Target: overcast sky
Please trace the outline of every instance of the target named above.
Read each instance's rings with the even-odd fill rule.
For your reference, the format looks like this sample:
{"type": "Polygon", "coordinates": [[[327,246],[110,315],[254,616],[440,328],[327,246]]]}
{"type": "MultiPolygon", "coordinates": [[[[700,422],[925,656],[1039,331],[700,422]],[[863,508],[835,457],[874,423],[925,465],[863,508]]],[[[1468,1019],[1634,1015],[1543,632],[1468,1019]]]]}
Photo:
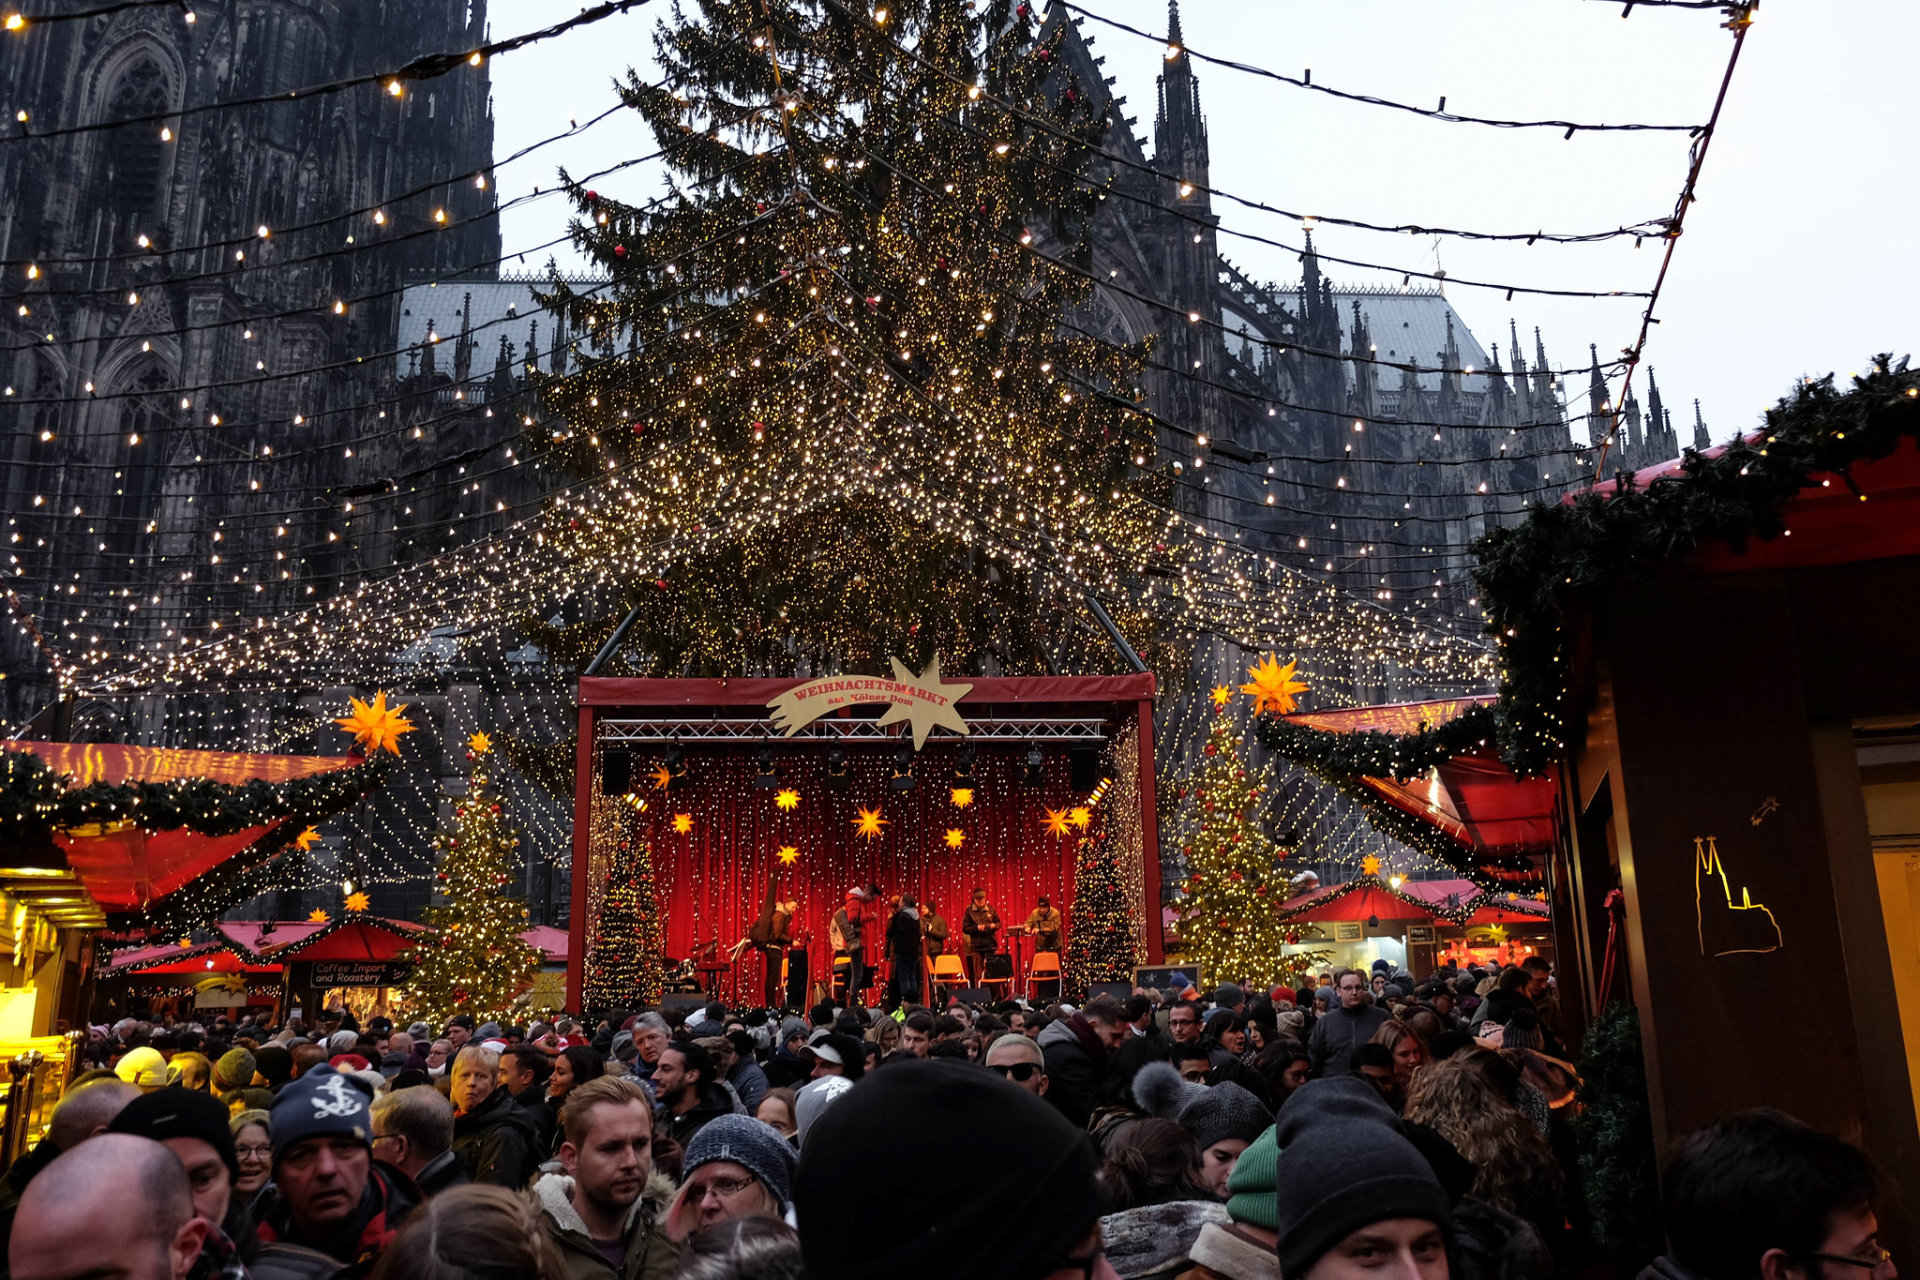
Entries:
{"type": "MultiPolygon", "coordinates": [[[[1646,350],[1685,443],[1696,396],[1717,441],[1746,425],[1797,376],[1858,369],[1876,349],[1911,350],[1920,261],[1912,243],[1914,102],[1912,50],[1920,45],[1920,7],[1907,0],[1768,0],[1748,37],[1646,350]]],[[[1640,8],[1623,21],[1620,0],[1187,0],[1181,10],[1189,48],[1351,91],[1496,118],[1693,124],[1707,119],[1732,41],[1716,11],[1640,8]]],[[[1197,63],[1216,189],[1279,207],[1330,216],[1497,231],[1591,231],[1668,215],[1687,169],[1685,134],[1577,134],[1442,123],[1197,63]]],[[[612,81],[630,66],[649,76],[652,26],[667,10],[664,1],[498,59],[492,67],[500,157],[587,119],[613,104],[612,81]]],[[[1314,236],[1322,253],[1504,284],[1587,289],[1648,289],[1658,270],[1660,245],[1517,246],[1320,228],[1314,236]]],[[[1450,283],[1446,292],[1484,344],[1505,343],[1509,316],[1527,337],[1539,325],[1555,363],[1584,364],[1589,342],[1611,359],[1637,335],[1639,300],[1556,300],[1450,283]]],[[[550,185],[558,164],[580,175],[654,150],[637,118],[625,113],[501,171],[503,198],[550,185]]],[[[1082,19],[1149,147],[1163,46],[1082,19]]],[[[528,269],[544,265],[569,210],[552,197],[509,210],[503,221],[508,251],[526,250],[528,269]]],[[[1297,280],[1298,261],[1288,253],[1223,233],[1221,250],[1257,279],[1297,280]]],[[[495,37],[548,24],[572,8],[546,0],[492,0],[495,37]]],[[[1216,200],[1224,229],[1299,244],[1298,222],[1216,200]]],[[[1085,7],[1136,27],[1163,33],[1167,10],[1161,0],[1085,0],[1085,7]]],[[[631,200],[659,194],[659,171],[643,165],[595,184],[631,200]]],[[[1330,266],[1336,282],[1398,283],[1400,274],[1330,266]]]]}

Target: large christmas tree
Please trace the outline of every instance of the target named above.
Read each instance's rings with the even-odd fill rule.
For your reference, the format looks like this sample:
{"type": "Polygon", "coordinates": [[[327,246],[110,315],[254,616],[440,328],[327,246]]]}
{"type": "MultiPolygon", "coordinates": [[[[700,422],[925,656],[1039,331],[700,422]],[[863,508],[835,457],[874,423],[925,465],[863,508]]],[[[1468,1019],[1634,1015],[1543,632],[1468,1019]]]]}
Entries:
{"type": "Polygon", "coordinates": [[[1142,955],[1132,894],[1127,886],[1112,840],[1104,833],[1081,839],[1076,854],[1072,919],[1068,922],[1065,967],[1065,992],[1073,998],[1082,998],[1092,983],[1131,980],[1142,955]]]}
{"type": "MultiPolygon", "coordinates": [[[[1135,408],[1145,353],[1083,336],[1068,313],[1090,295],[1088,229],[1101,195],[1086,166],[1114,123],[1090,103],[1023,2],[922,0],[851,10],[836,0],[698,0],[656,35],[662,82],[629,81],[622,96],[651,126],[673,178],[668,198],[642,208],[575,185],[577,246],[611,277],[607,286],[576,290],[557,281],[547,301],[581,340],[578,370],[546,382],[545,401],[566,427],[537,426],[536,446],[619,493],[616,502],[575,501],[549,529],[581,555],[620,566],[617,606],[542,643],[585,653],[629,607],[639,609],[626,641],[658,670],[791,668],[797,652],[856,668],[941,653],[960,671],[993,654],[1004,668],[1089,630],[1079,596],[1115,587],[1169,555],[1151,425],[1135,408]]],[[[1144,614],[1118,617],[1144,643],[1144,614]]]]}
{"type": "Polygon", "coordinates": [[[1275,919],[1276,909],[1287,896],[1288,876],[1282,861],[1286,853],[1267,839],[1254,819],[1254,809],[1271,781],[1272,766],[1249,768],[1242,754],[1242,727],[1219,694],[1216,690],[1214,716],[1199,768],[1182,787],[1181,829],[1187,834],[1182,849],[1190,869],[1179,900],[1185,959],[1198,963],[1207,984],[1230,980],[1266,986],[1291,971],[1282,954],[1287,932],[1275,919]]]}
{"type": "Polygon", "coordinates": [[[584,996],[588,1010],[597,1011],[617,1007],[640,1007],[658,1004],[662,987],[662,942],[650,847],[638,833],[626,830],[615,847],[590,958],[584,974],[584,996]]]}
{"type": "Polygon", "coordinates": [[[399,999],[402,1008],[439,1026],[458,1013],[483,1021],[505,1017],[515,996],[530,986],[540,962],[540,953],[517,936],[528,927],[525,904],[506,893],[512,851],[518,844],[491,783],[492,757],[489,736],[478,732],[468,741],[469,776],[466,794],[456,801],[453,826],[436,834],[434,844],[441,860],[437,878],[447,905],[428,908],[425,921],[435,932],[413,952],[414,970],[399,999]]]}

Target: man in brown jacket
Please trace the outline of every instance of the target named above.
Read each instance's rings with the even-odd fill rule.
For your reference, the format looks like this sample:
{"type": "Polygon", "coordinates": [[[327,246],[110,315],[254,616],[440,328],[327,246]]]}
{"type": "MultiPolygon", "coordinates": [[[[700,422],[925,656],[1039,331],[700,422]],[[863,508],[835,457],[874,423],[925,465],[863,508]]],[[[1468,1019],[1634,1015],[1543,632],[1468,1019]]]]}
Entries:
{"type": "Polygon", "coordinates": [[[532,1190],[548,1234],[558,1247],[568,1280],[665,1280],[677,1269],[681,1250],[661,1232],[661,1215],[674,1190],[670,1181],[652,1170],[652,1110],[641,1087],[625,1077],[606,1076],[579,1085],[568,1095],[560,1159],[567,1176],[551,1175],[539,1179],[532,1190]]]}

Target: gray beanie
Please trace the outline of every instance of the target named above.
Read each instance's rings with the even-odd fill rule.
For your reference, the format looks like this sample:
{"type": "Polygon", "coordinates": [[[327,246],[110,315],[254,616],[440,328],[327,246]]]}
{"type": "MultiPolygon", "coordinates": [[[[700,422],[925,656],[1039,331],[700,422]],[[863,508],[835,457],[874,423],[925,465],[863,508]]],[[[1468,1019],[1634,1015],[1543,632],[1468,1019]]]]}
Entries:
{"type": "Polygon", "coordinates": [[[687,1146],[683,1167],[683,1177],[689,1180],[697,1168],[716,1161],[727,1161],[744,1167],[772,1192],[783,1215],[787,1212],[791,1199],[791,1182],[797,1159],[794,1149],[780,1134],[763,1122],[741,1115],[730,1114],[715,1117],[697,1132],[687,1146]]]}
{"type": "Polygon", "coordinates": [[[1217,986],[1212,995],[1212,1002],[1216,1007],[1230,1008],[1243,1002],[1246,998],[1243,989],[1237,984],[1230,982],[1223,982],[1217,986]]]}
{"type": "Polygon", "coordinates": [[[1283,1153],[1277,1172],[1275,1194],[1278,1207],[1278,1254],[1282,1276],[1301,1276],[1350,1234],[1376,1222],[1402,1218],[1423,1219],[1439,1225],[1452,1257],[1451,1206],[1447,1195],[1427,1158],[1402,1134],[1396,1118],[1371,1085],[1355,1075],[1311,1080],[1288,1098],[1274,1134],[1283,1153]]]}
{"type": "Polygon", "coordinates": [[[1173,1120],[1192,1135],[1202,1151],[1220,1141],[1237,1138],[1250,1143],[1273,1124],[1273,1116],[1249,1090],[1229,1081],[1210,1087],[1184,1080],[1170,1062],[1153,1062],[1140,1069],[1134,1078],[1133,1091],[1137,1104],[1150,1115],[1173,1120]]]}
{"type": "Polygon", "coordinates": [[[335,1033],[325,1041],[329,1052],[333,1055],[355,1052],[359,1041],[359,1034],[355,1032],[342,1030],[335,1033]]]}

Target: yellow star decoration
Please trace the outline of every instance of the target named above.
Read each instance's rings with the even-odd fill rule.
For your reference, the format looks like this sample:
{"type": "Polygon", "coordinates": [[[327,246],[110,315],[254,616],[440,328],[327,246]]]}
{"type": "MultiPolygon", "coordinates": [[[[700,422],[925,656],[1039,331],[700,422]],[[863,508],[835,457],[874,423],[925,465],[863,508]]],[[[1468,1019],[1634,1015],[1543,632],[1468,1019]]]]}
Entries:
{"type": "Polygon", "coordinates": [[[383,750],[398,755],[398,736],[416,729],[412,723],[400,715],[408,704],[400,704],[388,709],[384,691],[378,691],[372,705],[350,697],[352,714],[347,717],[336,719],[336,724],[350,732],[358,743],[370,754],[383,750]]]}
{"type": "Polygon", "coordinates": [[[1278,663],[1277,656],[1269,654],[1249,670],[1250,683],[1241,686],[1241,692],[1253,695],[1255,715],[1270,711],[1276,714],[1287,714],[1295,710],[1297,703],[1294,695],[1306,691],[1308,687],[1305,683],[1294,678],[1298,659],[1289,662],[1283,667],[1278,663]]]}
{"type": "Polygon", "coordinates": [[[468,740],[468,747],[478,754],[490,753],[492,744],[489,735],[482,730],[472,735],[468,740]]]}
{"type": "Polygon", "coordinates": [[[966,834],[963,829],[953,828],[945,831],[945,842],[948,848],[956,850],[962,848],[966,839],[966,834]]]}
{"type": "Polygon", "coordinates": [[[664,764],[655,769],[651,775],[656,789],[666,789],[671,784],[673,774],[664,764]]]}
{"type": "Polygon", "coordinates": [[[1362,873],[1369,876],[1377,876],[1380,870],[1381,865],[1379,857],[1370,854],[1362,859],[1362,873]]]}
{"type": "Polygon", "coordinates": [[[1070,822],[1070,815],[1067,809],[1047,809],[1045,816],[1042,821],[1046,833],[1058,837],[1063,837],[1067,833],[1070,822]]]}
{"type": "Polygon", "coordinates": [[[955,705],[972,690],[972,683],[944,684],[941,679],[940,656],[935,654],[926,670],[917,677],[896,658],[890,659],[896,682],[913,685],[922,692],[944,699],[940,705],[916,697],[911,704],[891,703],[876,723],[882,727],[903,721],[910,723],[915,751],[920,751],[932,727],[943,727],[962,735],[969,734],[969,729],[955,705]]]}
{"type": "Polygon", "coordinates": [[[786,845],[779,848],[777,855],[779,862],[783,865],[793,865],[799,857],[799,852],[796,846],[786,845]]]}
{"type": "Polygon", "coordinates": [[[321,836],[315,827],[309,826],[297,835],[294,840],[295,845],[302,851],[309,851],[321,840],[321,836]]]}
{"type": "Polygon", "coordinates": [[[881,817],[881,809],[859,808],[857,817],[851,821],[856,830],[856,834],[868,840],[875,839],[882,834],[881,828],[890,821],[881,817]]]}
{"type": "Polygon", "coordinates": [[[690,814],[680,813],[673,816],[672,825],[675,832],[683,835],[690,833],[693,827],[693,819],[690,814]]]}
{"type": "Polygon", "coordinates": [[[951,801],[954,806],[960,808],[965,808],[971,805],[974,799],[974,790],[970,788],[956,787],[951,790],[951,801]]]}
{"type": "Polygon", "coordinates": [[[331,918],[328,912],[323,909],[314,909],[308,916],[308,921],[318,924],[324,924],[329,923],[331,918]]]}
{"type": "Polygon", "coordinates": [[[795,809],[799,806],[800,798],[798,791],[789,787],[777,791],[775,798],[776,806],[783,811],[790,811],[795,809]]]}
{"type": "Polygon", "coordinates": [[[1091,821],[1091,809],[1087,806],[1075,806],[1070,810],[1069,819],[1074,826],[1083,830],[1089,826],[1091,821]]]}
{"type": "Polygon", "coordinates": [[[345,907],[348,912],[363,913],[370,909],[370,897],[364,892],[357,891],[345,897],[345,907]]]}
{"type": "Polygon", "coordinates": [[[1223,684],[1213,688],[1211,692],[1212,701],[1217,708],[1225,708],[1231,697],[1232,691],[1228,685],[1223,684]]]}

